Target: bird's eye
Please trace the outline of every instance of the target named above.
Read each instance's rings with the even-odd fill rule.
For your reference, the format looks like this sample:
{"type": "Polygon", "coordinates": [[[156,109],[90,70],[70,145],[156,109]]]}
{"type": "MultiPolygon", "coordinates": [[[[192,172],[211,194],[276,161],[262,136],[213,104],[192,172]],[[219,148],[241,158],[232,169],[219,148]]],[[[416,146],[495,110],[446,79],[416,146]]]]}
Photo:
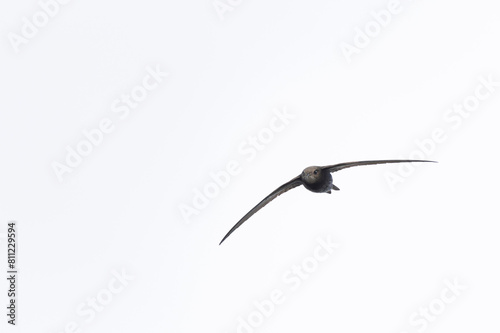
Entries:
{"type": "Polygon", "coordinates": [[[314,173],[315,175],[318,174],[318,170],[315,170],[314,173]]]}

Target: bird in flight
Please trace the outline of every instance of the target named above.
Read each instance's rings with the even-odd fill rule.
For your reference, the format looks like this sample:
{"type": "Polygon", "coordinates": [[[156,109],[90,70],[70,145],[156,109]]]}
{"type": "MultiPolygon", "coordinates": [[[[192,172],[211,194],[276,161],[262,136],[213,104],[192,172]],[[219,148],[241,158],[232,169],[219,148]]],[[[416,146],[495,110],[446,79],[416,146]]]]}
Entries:
{"type": "Polygon", "coordinates": [[[320,193],[326,193],[331,194],[331,190],[339,190],[339,188],[333,184],[331,173],[347,168],[357,166],[378,164],[395,163],[420,162],[434,162],[436,161],[420,160],[372,160],[366,161],[349,162],[325,166],[310,166],[303,170],[301,174],[282,185],[272,192],[254,207],[233,226],[220,242],[219,245],[247,220],[253,215],[274,199],[289,190],[302,185],[307,189],[313,192],[320,193]]]}

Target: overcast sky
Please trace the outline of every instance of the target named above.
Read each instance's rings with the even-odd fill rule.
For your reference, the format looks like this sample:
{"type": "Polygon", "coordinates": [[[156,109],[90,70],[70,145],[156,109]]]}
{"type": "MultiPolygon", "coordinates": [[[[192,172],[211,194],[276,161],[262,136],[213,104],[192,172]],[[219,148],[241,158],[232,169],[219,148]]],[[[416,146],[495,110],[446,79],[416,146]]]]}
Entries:
{"type": "Polygon", "coordinates": [[[25,0],[0,4],[0,89],[0,190],[1,332],[87,332],[392,332],[397,333],[499,331],[500,289],[498,226],[498,154],[500,113],[500,24],[497,6],[490,1],[309,1],[217,0],[173,2],[25,0]],[[398,158],[434,159],[438,164],[377,165],[346,169],[332,175],[339,190],[330,195],[313,193],[301,187],[286,193],[261,210],[219,246],[222,236],[249,210],[274,189],[299,174],[305,167],[361,160],[398,158]],[[7,270],[7,225],[16,220],[16,327],[8,323],[9,286],[7,270]]]}

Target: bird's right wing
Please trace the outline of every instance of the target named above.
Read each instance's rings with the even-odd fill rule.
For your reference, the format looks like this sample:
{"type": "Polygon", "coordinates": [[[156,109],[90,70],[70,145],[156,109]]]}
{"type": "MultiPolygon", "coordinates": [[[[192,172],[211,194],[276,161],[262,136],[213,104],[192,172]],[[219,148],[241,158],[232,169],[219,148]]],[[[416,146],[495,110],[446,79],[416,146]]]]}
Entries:
{"type": "Polygon", "coordinates": [[[274,199],[285,192],[298,186],[302,185],[302,181],[299,175],[288,182],[282,185],[275,190],[266,197],[253,208],[234,225],[231,229],[224,237],[219,244],[219,245],[231,234],[240,226],[254,214],[274,199]]]}

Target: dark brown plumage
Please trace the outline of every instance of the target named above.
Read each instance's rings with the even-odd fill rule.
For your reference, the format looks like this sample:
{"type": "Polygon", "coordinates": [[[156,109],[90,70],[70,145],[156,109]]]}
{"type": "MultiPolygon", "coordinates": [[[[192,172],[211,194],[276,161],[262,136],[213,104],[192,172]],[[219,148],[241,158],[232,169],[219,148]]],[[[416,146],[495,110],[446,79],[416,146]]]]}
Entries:
{"type": "Polygon", "coordinates": [[[342,163],[338,164],[320,167],[321,166],[312,166],[304,169],[302,173],[279,187],[266,197],[253,208],[234,225],[224,237],[219,244],[219,245],[240,226],[254,214],[277,197],[285,192],[298,186],[302,185],[312,192],[321,193],[331,193],[331,190],[340,190],[332,182],[332,178],[331,173],[347,168],[356,166],[391,163],[418,162],[433,162],[435,161],[421,160],[371,160],[369,161],[363,161],[342,163]]]}

